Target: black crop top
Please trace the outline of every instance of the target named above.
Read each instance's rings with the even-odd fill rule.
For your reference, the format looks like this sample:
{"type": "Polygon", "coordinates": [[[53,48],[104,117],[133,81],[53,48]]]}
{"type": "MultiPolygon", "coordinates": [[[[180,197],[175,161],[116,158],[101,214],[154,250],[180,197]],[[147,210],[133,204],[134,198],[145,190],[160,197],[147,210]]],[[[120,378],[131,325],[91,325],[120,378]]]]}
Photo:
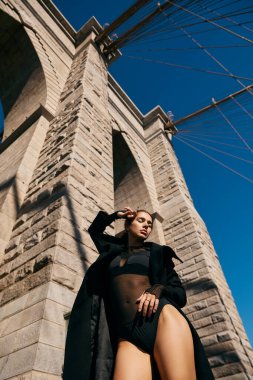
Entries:
{"type": "Polygon", "coordinates": [[[120,256],[116,256],[111,262],[109,266],[109,275],[111,279],[119,275],[126,274],[131,274],[148,275],[149,266],[149,262],[150,252],[143,248],[136,250],[131,253],[123,252],[120,256]]]}

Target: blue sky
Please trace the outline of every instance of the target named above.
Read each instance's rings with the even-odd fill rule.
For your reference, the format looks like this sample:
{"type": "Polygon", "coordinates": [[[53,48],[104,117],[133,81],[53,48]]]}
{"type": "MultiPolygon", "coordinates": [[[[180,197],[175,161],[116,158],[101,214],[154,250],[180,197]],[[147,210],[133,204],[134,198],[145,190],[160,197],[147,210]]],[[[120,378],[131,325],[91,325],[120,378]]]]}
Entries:
{"type": "MultiPolygon", "coordinates": [[[[242,138],[238,139],[234,130],[228,125],[217,111],[212,113],[179,128],[185,129],[187,133],[177,136],[185,140],[174,139],[174,146],[196,208],[205,222],[208,229],[249,338],[253,343],[253,327],[252,323],[253,307],[252,297],[248,295],[253,294],[252,268],[253,264],[252,221],[253,204],[252,191],[253,186],[252,163],[252,153],[246,149],[242,139],[253,146],[253,121],[231,102],[222,109],[242,138]],[[212,156],[217,162],[211,160],[185,143],[190,144],[212,156]],[[238,173],[233,172],[218,164],[217,160],[238,173]],[[241,156],[245,161],[239,161],[231,155],[241,156]],[[245,181],[242,176],[251,179],[245,181]],[[225,154],[216,150],[221,149],[225,154]]],[[[172,111],[176,120],[185,115],[210,103],[212,98],[219,99],[240,89],[240,85],[234,80],[188,69],[184,69],[142,60],[146,59],[223,72],[204,52],[193,50],[196,46],[189,37],[181,38],[179,33],[170,37],[164,33],[155,43],[139,42],[122,49],[123,55],[108,69],[134,102],[144,114],[158,104],[166,111],[172,111]],[[133,56],[140,58],[133,60],[133,56]],[[187,48],[182,50],[177,48],[187,48]]],[[[247,46],[238,48],[239,44],[249,45],[252,35],[253,24],[248,24],[244,30],[235,27],[231,29],[237,33],[245,33],[246,41],[226,33],[214,31],[201,33],[201,27],[193,29],[185,28],[188,33],[194,35],[202,45],[233,45],[233,48],[222,48],[210,49],[210,52],[232,72],[245,77],[253,77],[252,66],[253,56],[252,47],[247,46]]],[[[93,14],[102,25],[112,21],[134,1],[115,2],[66,0],[55,0],[54,2],[73,27],[78,30],[93,14]]],[[[239,100],[245,107],[252,106],[251,94],[247,94],[239,100]]],[[[251,80],[242,80],[245,85],[249,85],[251,80]]],[[[245,7],[251,3],[246,0],[242,2],[245,7]]],[[[179,17],[175,22],[181,22],[179,17]]]]}

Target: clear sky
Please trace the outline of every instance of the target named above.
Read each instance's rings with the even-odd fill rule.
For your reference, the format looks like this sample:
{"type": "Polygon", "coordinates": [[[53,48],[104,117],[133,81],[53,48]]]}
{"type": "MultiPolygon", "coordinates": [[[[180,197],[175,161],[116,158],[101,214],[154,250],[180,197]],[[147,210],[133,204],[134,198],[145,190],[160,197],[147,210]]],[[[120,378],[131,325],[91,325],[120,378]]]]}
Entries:
{"type": "MultiPolygon", "coordinates": [[[[240,105],[249,110],[247,115],[240,106],[230,102],[220,109],[227,118],[229,124],[218,110],[206,114],[202,117],[178,128],[182,131],[174,141],[174,146],[196,208],[205,222],[208,229],[249,338],[253,344],[253,296],[253,285],[252,276],[253,260],[252,225],[253,203],[252,191],[253,187],[252,156],[249,146],[253,147],[253,120],[249,115],[252,105],[251,93],[240,98],[240,105]],[[215,162],[202,153],[193,149],[194,147],[215,158],[215,162]],[[233,170],[228,170],[225,165],[233,170]]],[[[219,99],[243,88],[236,80],[222,76],[195,70],[200,68],[205,70],[226,72],[203,51],[196,50],[196,45],[189,35],[205,46],[220,46],[208,49],[230,72],[245,77],[253,77],[252,65],[253,57],[251,38],[253,39],[253,26],[245,16],[246,23],[243,29],[231,24],[229,20],[217,21],[218,12],[228,1],[221,0],[212,2],[217,13],[210,15],[217,23],[230,28],[234,33],[246,36],[244,40],[225,31],[217,32],[215,25],[208,25],[209,31],[202,32],[205,26],[178,28],[176,32],[171,31],[153,36],[153,44],[148,40],[136,42],[121,50],[123,55],[108,69],[130,97],[144,114],[158,104],[166,111],[172,111],[175,120],[212,102],[212,98],[219,99]],[[188,68],[175,67],[175,65],[188,66],[188,68]]],[[[74,0],[54,0],[54,2],[73,27],[78,30],[93,14],[102,25],[112,21],[134,1],[119,2],[99,0],[95,2],[74,0]]],[[[176,27],[190,24],[182,11],[173,21],[176,27]]],[[[226,12],[231,14],[233,21],[239,21],[238,16],[233,16],[235,9],[226,8],[226,12]]],[[[241,0],[241,9],[250,5],[252,1],[241,0]]],[[[240,79],[244,85],[249,85],[253,80],[240,79]]]]}

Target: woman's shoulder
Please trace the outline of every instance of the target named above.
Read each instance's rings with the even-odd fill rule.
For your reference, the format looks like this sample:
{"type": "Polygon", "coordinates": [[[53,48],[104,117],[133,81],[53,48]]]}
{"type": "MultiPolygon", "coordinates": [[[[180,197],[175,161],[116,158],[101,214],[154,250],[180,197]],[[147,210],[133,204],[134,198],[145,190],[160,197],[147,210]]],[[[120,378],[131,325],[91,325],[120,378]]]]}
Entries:
{"type": "Polygon", "coordinates": [[[173,248],[168,245],[163,245],[153,242],[148,242],[144,244],[151,246],[149,247],[152,247],[150,248],[162,250],[163,253],[166,259],[168,259],[172,260],[173,258],[178,260],[182,263],[183,262],[178,256],[175,252],[173,248]]]}

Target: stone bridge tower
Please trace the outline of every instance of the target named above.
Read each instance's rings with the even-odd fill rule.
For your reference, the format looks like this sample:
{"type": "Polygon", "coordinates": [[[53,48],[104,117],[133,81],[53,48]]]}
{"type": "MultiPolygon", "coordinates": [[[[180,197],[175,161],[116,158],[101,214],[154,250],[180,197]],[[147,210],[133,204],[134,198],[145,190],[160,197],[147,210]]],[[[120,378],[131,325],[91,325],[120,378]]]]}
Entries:
{"type": "MultiPolygon", "coordinates": [[[[252,379],[252,351],[205,225],[195,209],[179,166],[171,142],[171,136],[165,133],[166,115],[159,106],[144,115],[140,112],[107,70],[107,63],[94,42],[95,37],[103,30],[94,17],[77,32],[69,24],[50,0],[0,0],[0,19],[1,31],[0,94],[5,116],[3,141],[0,147],[0,242],[1,262],[0,283],[1,288],[0,305],[0,380],[60,379],[62,367],[67,318],[85,271],[98,255],[86,231],[98,210],[103,209],[110,212],[127,204],[137,207],[143,207],[157,213],[153,240],[172,245],[184,262],[176,267],[188,292],[188,302],[185,311],[197,329],[208,354],[216,379],[252,379]]],[[[116,231],[122,228],[116,225],[116,231]]]]}

